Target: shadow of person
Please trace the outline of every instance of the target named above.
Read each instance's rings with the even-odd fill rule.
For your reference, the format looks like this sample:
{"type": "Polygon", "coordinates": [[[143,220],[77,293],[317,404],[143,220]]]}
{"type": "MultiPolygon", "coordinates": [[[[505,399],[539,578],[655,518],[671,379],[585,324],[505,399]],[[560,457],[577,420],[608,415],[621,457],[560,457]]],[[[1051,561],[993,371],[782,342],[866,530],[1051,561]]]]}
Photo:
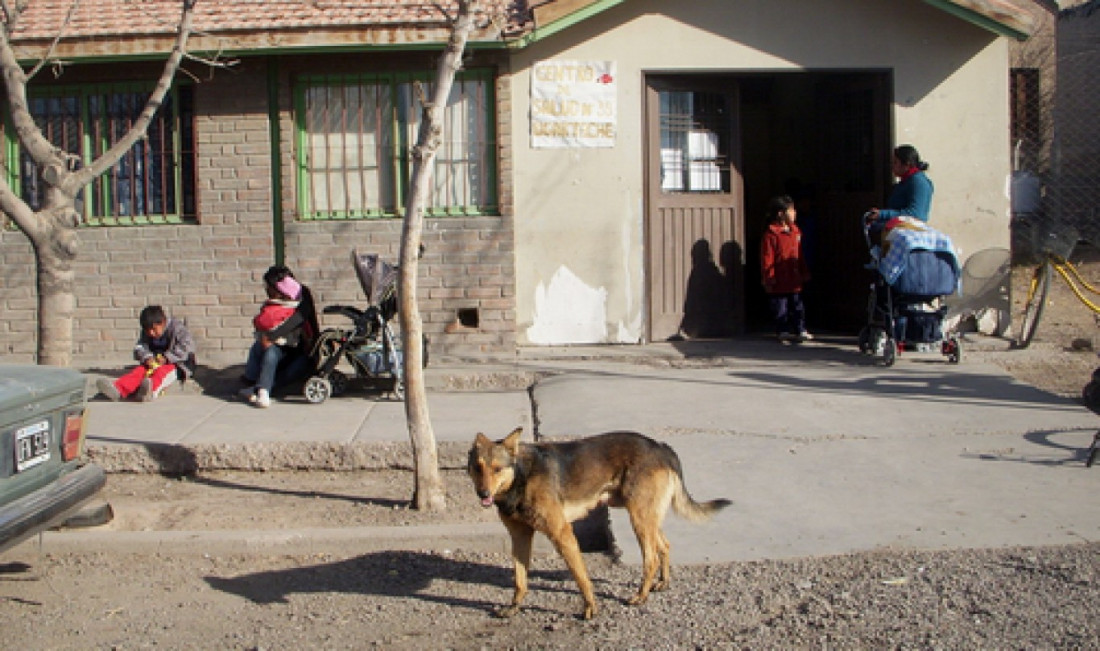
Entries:
{"type": "Polygon", "coordinates": [[[728,280],[717,267],[709,240],[699,239],[693,245],[691,250],[692,268],[688,277],[682,318],[679,330],[682,335],[692,338],[708,338],[728,336],[731,332],[731,316],[730,303],[727,290],[728,280]]]}
{"type": "Polygon", "coordinates": [[[729,325],[730,335],[741,334],[744,330],[743,299],[745,283],[745,263],[743,251],[741,244],[733,240],[728,240],[721,245],[719,252],[719,263],[723,276],[723,297],[729,325]],[[738,291],[743,295],[739,300],[738,291]]]}

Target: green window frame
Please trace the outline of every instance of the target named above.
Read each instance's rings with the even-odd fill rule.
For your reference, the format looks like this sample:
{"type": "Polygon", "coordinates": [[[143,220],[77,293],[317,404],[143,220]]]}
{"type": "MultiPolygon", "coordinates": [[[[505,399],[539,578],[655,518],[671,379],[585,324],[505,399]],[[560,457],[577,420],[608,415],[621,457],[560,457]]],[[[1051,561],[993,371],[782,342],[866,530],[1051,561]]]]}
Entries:
{"type": "MultiPolygon", "coordinates": [[[[338,75],[308,75],[297,78],[294,95],[295,107],[298,214],[305,220],[367,219],[400,217],[404,212],[411,170],[411,150],[418,136],[422,114],[416,86],[420,84],[426,97],[431,95],[432,78],[427,72],[338,75]]],[[[443,140],[433,163],[432,187],[424,215],[436,217],[498,214],[494,76],[491,69],[474,69],[457,73],[443,116],[443,140]]]]}
{"type": "MultiPolygon", "coordinates": [[[[150,125],[145,138],[141,139],[110,169],[82,190],[76,201],[87,225],[100,226],[194,223],[197,217],[193,97],[190,84],[180,84],[171,89],[150,125]]],[[[28,102],[33,117],[47,139],[63,150],[77,155],[81,165],[87,165],[113,145],[139,116],[152,89],[149,83],[123,83],[35,88],[29,89],[28,102]]],[[[10,186],[36,211],[41,205],[43,188],[39,178],[40,171],[20,148],[11,130],[5,129],[6,170],[10,186]]]]}

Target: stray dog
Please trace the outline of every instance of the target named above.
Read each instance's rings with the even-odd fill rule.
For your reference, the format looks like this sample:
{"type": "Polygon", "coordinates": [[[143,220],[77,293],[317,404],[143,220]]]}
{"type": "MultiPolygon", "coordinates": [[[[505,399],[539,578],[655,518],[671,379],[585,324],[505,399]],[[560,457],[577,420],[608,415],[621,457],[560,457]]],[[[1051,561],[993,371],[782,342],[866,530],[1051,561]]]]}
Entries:
{"type": "Polygon", "coordinates": [[[634,432],[612,432],[574,441],[520,444],[522,429],[518,428],[501,441],[494,442],[479,432],[468,456],[468,471],[483,507],[497,506],[498,514],[511,536],[515,589],[511,604],[498,612],[505,618],[517,613],[526,594],[534,531],[543,532],[563,557],[584,599],[583,618],[590,619],[598,610],[592,586],[571,523],[601,504],[626,508],[643,555],[643,576],[640,588],[628,604],[644,604],[651,590],[666,589],[670,576],[670,546],[660,527],[670,504],[681,517],[702,522],[731,502],[722,498],[701,504],[694,501],[684,487],[680,460],[671,447],[634,432]]]}

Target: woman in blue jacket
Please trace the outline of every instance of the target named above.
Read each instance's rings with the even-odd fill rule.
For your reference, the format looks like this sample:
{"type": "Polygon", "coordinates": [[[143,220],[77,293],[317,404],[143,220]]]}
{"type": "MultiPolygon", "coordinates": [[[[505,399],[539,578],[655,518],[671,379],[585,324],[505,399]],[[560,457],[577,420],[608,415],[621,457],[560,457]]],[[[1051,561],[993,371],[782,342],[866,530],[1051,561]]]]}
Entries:
{"type": "Polygon", "coordinates": [[[929,166],[921,160],[918,152],[912,145],[901,145],[893,151],[892,172],[899,180],[889,195],[885,208],[872,208],[869,212],[869,220],[881,223],[900,216],[913,217],[925,222],[929,222],[931,202],[934,190],[932,182],[925,173],[929,166]]]}

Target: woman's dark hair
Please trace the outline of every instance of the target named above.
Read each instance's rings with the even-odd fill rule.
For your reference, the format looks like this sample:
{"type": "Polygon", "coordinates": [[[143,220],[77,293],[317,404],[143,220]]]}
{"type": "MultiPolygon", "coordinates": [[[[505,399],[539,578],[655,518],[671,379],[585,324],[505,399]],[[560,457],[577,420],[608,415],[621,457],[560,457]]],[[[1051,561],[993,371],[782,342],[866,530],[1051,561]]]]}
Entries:
{"type": "Polygon", "coordinates": [[[779,195],[770,199],[768,204],[766,216],[769,224],[776,221],[781,213],[785,212],[789,208],[794,205],[793,199],[787,195],[779,195]]]}
{"type": "MultiPolygon", "coordinates": [[[[298,310],[305,320],[302,345],[305,350],[310,350],[314,338],[320,332],[314,299],[311,290],[303,284],[301,288],[301,293],[299,300],[298,310]]],[[[292,271],[286,265],[273,265],[262,275],[265,285],[274,289],[276,284],[287,277],[291,277],[296,279],[292,271]]]]}
{"type": "Polygon", "coordinates": [[[894,149],[894,157],[908,168],[916,168],[922,171],[926,171],[929,167],[928,163],[921,160],[919,153],[916,148],[911,145],[901,145],[894,149]]]}
{"type": "Polygon", "coordinates": [[[268,268],[268,269],[263,276],[263,280],[266,285],[273,287],[280,281],[289,276],[294,278],[294,275],[289,268],[283,265],[275,265],[268,268]]]}

